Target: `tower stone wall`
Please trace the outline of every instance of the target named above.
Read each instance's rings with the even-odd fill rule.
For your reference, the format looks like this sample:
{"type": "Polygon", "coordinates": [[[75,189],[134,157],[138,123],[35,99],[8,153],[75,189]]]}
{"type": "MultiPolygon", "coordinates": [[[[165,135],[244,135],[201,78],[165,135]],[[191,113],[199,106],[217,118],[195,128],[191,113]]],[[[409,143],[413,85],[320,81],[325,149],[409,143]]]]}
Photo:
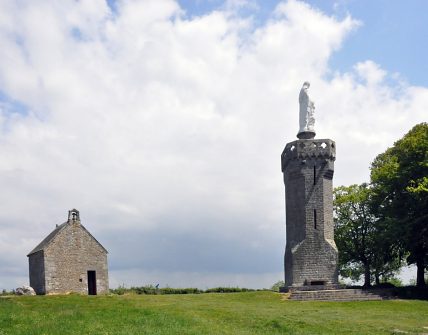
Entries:
{"type": "Polygon", "coordinates": [[[284,260],[285,268],[285,282],[287,287],[293,288],[316,286],[330,287],[338,284],[338,277],[337,264],[338,252],[334,240],[333,207],[333,195],[332,182],[334,171],[334,163],[336,155],[335,142],[329,139],[300,139],[287,144],[281,156],[282,170],[284,178],[286,205],[286,247],[284,260]]]}

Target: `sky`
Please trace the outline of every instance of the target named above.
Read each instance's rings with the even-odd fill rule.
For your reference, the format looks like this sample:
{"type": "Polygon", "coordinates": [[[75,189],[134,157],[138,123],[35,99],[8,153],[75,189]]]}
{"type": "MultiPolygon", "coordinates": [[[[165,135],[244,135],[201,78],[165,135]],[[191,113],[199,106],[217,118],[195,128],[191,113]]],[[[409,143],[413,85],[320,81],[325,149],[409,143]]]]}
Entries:
{"type": "Polygon", "coordinates": [[[283,277],[283,255],[285,244],[284,188],[279,157],[285,144],[296,139],[298,128],[298,94],[304,81],[311,81],[310,96],[315,103],[316,137],[334,139],[337,147],[334,182],[336,186],[369,181],[369,167],[372,160],[418,123],[427,121],[428,103],[426,1],[353,1],[151,0],[11,1],[0,1],[0,276],[0,288],[11,289],[28,283],[28,252],[59,224],[66,221],[68,210],[77,207],[83,224],[109,252],[110,287],[158,284],[162,286],[207,288],[216,286],[269,287],[283,277]]]}

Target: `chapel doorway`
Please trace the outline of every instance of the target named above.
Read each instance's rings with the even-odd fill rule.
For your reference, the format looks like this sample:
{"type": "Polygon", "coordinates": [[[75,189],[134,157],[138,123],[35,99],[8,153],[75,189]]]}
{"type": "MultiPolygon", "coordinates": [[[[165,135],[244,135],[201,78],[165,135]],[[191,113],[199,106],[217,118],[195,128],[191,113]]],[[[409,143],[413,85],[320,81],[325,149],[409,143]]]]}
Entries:
{"type": "Polygon", "coordinates": [[[97,294],[96,279],[96,271],[87,271],[88,275],[88,295],[95,295],[97,294]]]}

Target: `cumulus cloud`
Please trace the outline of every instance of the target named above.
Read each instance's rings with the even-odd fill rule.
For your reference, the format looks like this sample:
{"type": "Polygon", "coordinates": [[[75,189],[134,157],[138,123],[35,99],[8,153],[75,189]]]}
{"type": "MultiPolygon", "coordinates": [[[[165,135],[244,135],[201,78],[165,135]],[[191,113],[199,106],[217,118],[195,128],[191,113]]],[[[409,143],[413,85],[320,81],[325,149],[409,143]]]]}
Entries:
{"type": "Polygon", "coordinates": [[[0,287],[12,287],[27,274],[26,253],[59,223],[65,220],[68,208],[80,209],[83,223],[108,249],[113,283],[142,284],[155,281],[171,285],[214,286],[218,284],[263,287],[270,280],[280,279],[285,238],[284,194],[280,166],[280,154],[286,143],[295,139],[298,128],[298,93],[304,80],[311,80],[311,94],[316,103],[317,137],[336,139],[338,150],[335,185],[367,181],[369,162],[417,122],[423,121],[428,104],[428,89],[397,82],[378,64],[362,59],[350,73],[335,73],[328,66],[329,58],[360,23],[349,16],[341,19],[330,17],[302,2],[293,0],[280,2],[267,21],[257,26],[251,17],[240,12],[243,5],[258,10],[248,1],[229,1],[221,9],[190,18],[175,0],[119,0],[114,11],[103,1],[4,1],[0,2],[0,93],[9,100],[0,104],[0,181],[2,188],[0,195],[0,287]]]}

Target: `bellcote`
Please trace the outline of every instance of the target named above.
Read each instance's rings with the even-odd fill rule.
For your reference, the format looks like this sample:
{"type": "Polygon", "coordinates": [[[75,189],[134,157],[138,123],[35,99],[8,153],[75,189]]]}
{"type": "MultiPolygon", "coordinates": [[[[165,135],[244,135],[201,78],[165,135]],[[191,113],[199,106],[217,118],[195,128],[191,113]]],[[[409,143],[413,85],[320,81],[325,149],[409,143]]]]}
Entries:
{"type": "Polygon", "coordinates": [[[79,222],[80,224],[80,215],[78,210],[77,209],[73,209],[68,211],[68,222],[79,222]]]}

